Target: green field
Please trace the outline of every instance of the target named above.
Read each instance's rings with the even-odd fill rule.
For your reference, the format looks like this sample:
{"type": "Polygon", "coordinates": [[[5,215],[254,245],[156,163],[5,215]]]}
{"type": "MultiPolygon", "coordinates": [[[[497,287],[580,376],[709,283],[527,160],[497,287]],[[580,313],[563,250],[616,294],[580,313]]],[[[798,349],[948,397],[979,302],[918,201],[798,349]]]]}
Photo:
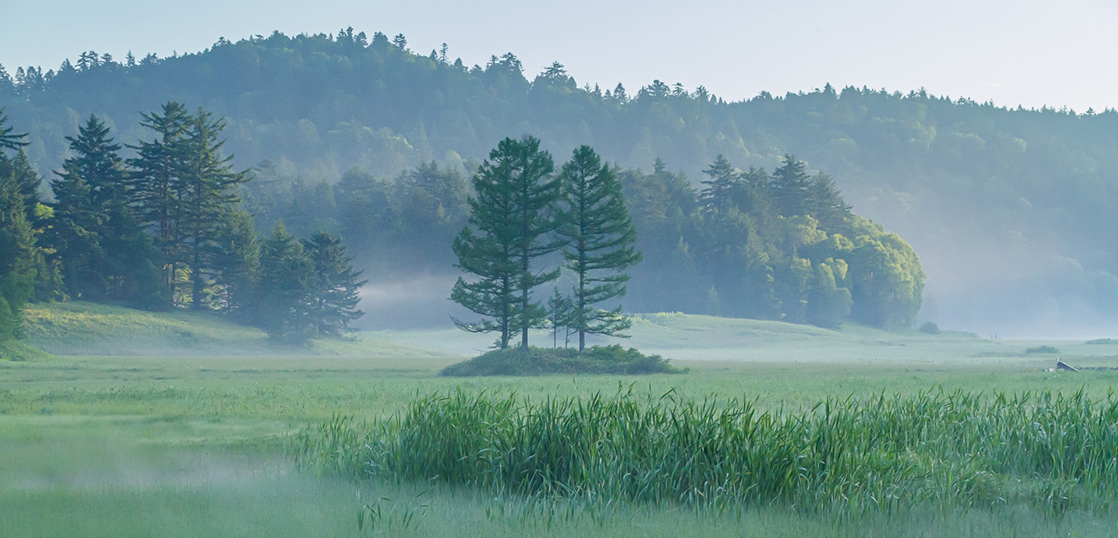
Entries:
{"type": "Polygon", "coordinates": [[[833,331],[776,323],[676,315],[653,315],[637,321],[630,344],[691,368],[687,375],[447,379],[435,373],[489,340],[449,331],[378,332],[304,349],[277,348],[255,330],[229,325],[213,318],[178,313],[156,315],[76,304],[32,310],[29,339],[57,356],[0,362],[0,536],[362,536],[366,535],[553,536],[831,536],[1109,536],[1118,521],[1114,514],[1073,512],[1054,518],[1020,507],[949,514],[917,513],[846,524],[777,509],[758,508],[740,514],[623,505],[607,515],[575,510],[548,517],[534,507],[490,499],[475,492],[421,484],[359,484],[293,471],[286,446],[291,434],[340,413],[366,420],[389,416],[417,397],[456,390],[515,393],[530,398],[614,393],[621,387],[658,396],[672,389],[681,398],[745,397],[764,409],[801,409],[825,398],[957,389],[981,393],[1084,390],[1092,398],[1104,398],[1118,381],[1118,344],[992,341],[961,334],[888,333],[859,327],[833,331]],[[1044,344],[1056,347],[1066,362],[1090,368],[1077,373],[1044,371],[1055,363],[1052,354],[1027,354],[1024,350],[1044,344]],[[364,505],[378,505],[381,515],[358,531],[357,516],[364,505]]]}

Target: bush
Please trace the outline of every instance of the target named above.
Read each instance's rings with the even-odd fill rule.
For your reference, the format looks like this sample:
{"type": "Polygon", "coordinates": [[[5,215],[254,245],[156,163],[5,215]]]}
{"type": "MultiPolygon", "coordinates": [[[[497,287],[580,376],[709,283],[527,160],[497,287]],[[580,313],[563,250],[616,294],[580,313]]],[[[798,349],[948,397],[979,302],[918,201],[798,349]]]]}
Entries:
{"type": "Polygon", "coordinates": [[[1025,349],[1025,354],[1052,354],[1059,353],[1059,349],[1051,346],[1045,345],[1029,348],[1025,349]]]}
{"type": "Polygon", "coordinates": [[[941,334],[937,324],[933,322],[929,321],[920,326],[918,330],[921,332],[933,335],[941,334]]]}
{"type": "Polygon", "coordinates": [[[1114,339],[1108,338],[1102,338],[1090,340],[1085,342],[1085,344],[1092,345],[1107,345],[1117,343],[1114,339]]]}
{"type": "Polygon", "coordinates": [[[527,351],[520,348],[510,348],[492,351],[469,360],[451,365],[440,372],[441,376],[461,377],[506,375],[511,376],[522,376],[552,374],[618,374],[629,375],[663,373],[684,373],[689,370],[670,366],[669,361],[657,355],[644,355],[633,348],[626,350],[619,345],[594,346],[581,353],[573,349],[552,349],[529,347],[527,351]]]}

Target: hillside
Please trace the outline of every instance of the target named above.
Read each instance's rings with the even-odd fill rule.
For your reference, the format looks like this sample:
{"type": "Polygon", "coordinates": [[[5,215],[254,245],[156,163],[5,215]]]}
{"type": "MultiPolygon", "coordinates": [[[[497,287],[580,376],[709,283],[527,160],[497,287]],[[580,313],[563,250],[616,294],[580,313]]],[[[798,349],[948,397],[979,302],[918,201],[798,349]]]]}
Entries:
{"type": "Polygon", "coordinates": [[[1108,220],[1118,198],[1118,112],[1012,109],[912,91],[907,93],[832,87],[783,96],[762,95],[744,102],[727,103],[700,89],[690,90],[656,81],[640,89],[581,85],[555,66],[538,75],[526,72],[513,54],[495,57],[485,66],[465,66],[444,56],[415,54],[377,34],[370,38],[350,32],[332,36],[273,36],[217,44],[205,51],[177,57],[117,61],[94,54],[55,70],[21,69],[0,78],[0,103],[17,129],[31,133],[30,160],[44,174],[58,167],[65,152],[65,139],[90,112],[105,116],[123,142],[139,139],[138,116],[171,98],[209,109],[229,119],[227,150],[236,153],[238,166],[248,167],[269,159],[262,179],[291,186],[281,208],[310,227],[331,225],[335,192],[315,186],[319,181],[334,182],[351,166],[385,178],[432,159],[467,172],[501,137],[535,134],[554,155],[565,155],[577,144],[588,143],[619,166],[651,169],[656,157],[697,183],[709,162],[722,153],[739,168],[777,166],[788,151],[832,175],[858,214],[870,217],[906,239],[919,253],[928,277],[923,318],[982,333],[1086,336],[1118,321],[1118,232],[1108,220]]]}
{"type": "Polygon", "coordinates": [[[75,302],[31,305],[26,312],[24,327],[30,345],[55,355],[94,356],[109,355],[188,356],[327,356],[368,357],[437,357],[445,354],[361,336],[340,339],[314,340],[305,347],[276,344],[260,329],[232,323],[216,315],[186,312],[154,313],[118,307],[75,302]]]}

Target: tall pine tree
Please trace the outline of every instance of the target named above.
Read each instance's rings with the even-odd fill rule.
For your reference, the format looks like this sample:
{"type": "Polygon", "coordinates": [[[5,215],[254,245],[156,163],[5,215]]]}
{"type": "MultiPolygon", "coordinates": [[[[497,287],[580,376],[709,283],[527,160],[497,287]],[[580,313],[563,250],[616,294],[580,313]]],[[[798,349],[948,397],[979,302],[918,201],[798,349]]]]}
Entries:
{"type": "Polygon", "coordinates": [[[496,345],[503,350],[509,346],[517,308],[514,292],[518,266],[512,257],[519,229],[515,220],[516,207],[513,198],[513,176],[519,157],[506,139],[501,146],[493,150],[471,179],[475,194],[468,198],[469,216],[468,223],[454,240],[452,248],[459,261],[454,266],[477,278],[471,282],[459,276],[452,290],[451,299],[484,318],[476,322],[465,322],[452,318],[456,326],[468,332],[481,333],[500,332],[496,345]]]}
{"type": "Polygon", "coordinates": [[[567,241],[562,252],[567,265],[576,276],[573,300],[575,323],[579,336],[579,350],[584,351],[586,334],[598,334],[622,336],[621,332],[631,327],[631,321],[621,315],[621,304],[610,310],[597,309],[596,305],[624,295],[629,277],[623,270],[641,261],[641,254],[635,250],[636,232],[624,203],[621,183],[615,177],[608,164],[604,164],[592,148],[584,145],[574,151],[571,161],[563,165],[559,177],[567,210],[557,231],[567,241]]]}
{"type": "Polygon", "coordinates": [[[152,288],[155,269],[155,256],[146,237],[135,219],[129,200],[124,165],[118,153],[121,148],[109,135],[109,128],[97,116],[90,116],[76,137],[67,137],[74,156],[66,160],[52,185],[56,200],[49,242],[61,260],[65,286],[72,297],[85,299],[123,301],[137,307],[154,308],[159,306],[159,290],[152,288]]]}
{"type": "Polygon", "coordinates": [[[340,335],[349,329],[349,322],[358,319],[365,314],[356,308],[360,299],[359,290],[367,281],[359,279],[362,272],[355,270],[352,264],[353,258],[347,254],[345,245],[339,237],[320,231],[312,235],[311,240],[303,242],[303,246],[313,264],[315,273],[310,292],[311,320],[317,333],[321,335],[340,335]]]}
{"type": "Polygon", "coordinates": [[[136,151],[137,156],[127,161],[131,168],[132,198],[137,206],[137,216],[142,226],[152,234],[154,243],[161,255],[164,286],[168,297],[174,297],[178,269],[183,266],[182,238],[179,223],[181,214],[180,199],[184,190],[183,177],[186,167],[185,135],[191,118],[185,106],[177,102],[171,101],[161,106],[161,113],[155,112],[142,114],[141,126],[152,130],[155,137],[151,142],[140,141],[138,145],[130,147],[136,151]]]}
{"type": "Polygon", "coordinates": [[[314,264],[299,241],[289,234],[281,221],[276,224],[269,237],[263,241],[260,258],[259,302],[262,310],[260,320],[264,328],[273,339],[300,342],[310,337],[312,329],[311,316],[312,306],[308,299],[314,276],[314,264]]]}
{"type": "Polygon", "coordinates": [[[487,318],[475,323],[454,322],[461,328],[471,332],[500,332],[499,347],[507,348],[514,332],[521,332],[521,346],[527,350],[529,329],[544,324],[547,313],[539,301],[532,301],[532,290],[541,284],[559,278],[560,268],[545,272],[534,267],[532,262],[562,246],[550,236],[558,224],[552,210],[560,193],[558,180],[553,176],[554,164],[549,152],[539,150],[539,140],[531,136],[520,140],[503,139],[473,177],[475,196],[469,199],[470,214],[469,223],[454,241],[454,251],[458,258],[457,267],[479,278],[473,283],[459,277],[452,291],[451,298],[468,309],[487,318]]]}
{"type": "Polygon", "coordinates": [[[218,139],[225,126],[224,119],[215,119],[211,113],[200,108],[189,120],[183,147],[184,151],[178,210],[178,226],[186,263],[190,266],[191,289],[191,309],[198,310],[210,307],[206,298],[217,270],[216,261],[220,254],[219,235],[227,212],[234,210],[240,202],[233,188],[246,181],[246,174],[233,171],[231,163],[233,156],[223,156],[221,151],[224,141],[218,139]]]}

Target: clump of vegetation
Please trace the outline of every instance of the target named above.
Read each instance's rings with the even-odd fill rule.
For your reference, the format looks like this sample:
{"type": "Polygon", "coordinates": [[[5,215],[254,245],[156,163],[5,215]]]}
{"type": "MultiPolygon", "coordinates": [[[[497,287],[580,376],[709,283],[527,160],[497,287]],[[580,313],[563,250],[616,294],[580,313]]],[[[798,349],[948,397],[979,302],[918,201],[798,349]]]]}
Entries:
{"type": "Polygon", "coordinates": [[[1114,339],[1108,338],[1101,338],[1097,339],[1090,340],[1085,342],[1085,344],[1090,345],[1106,345],[1116,343],[1114,339]]]}
{"type": "Polygon", "coordinates": [[[629,375],[663,373],[685,373],[689,369],[681,369],[670,365],[668,360],[656,355],[645,355],[633,348],[626,350],[617,344],[608,346],[594,346],[581,353],[574,349],[518,348],[497,349],[466,361],[449,366],[440,372],[440,376],[461,377],[488,376],[521,376],[555,374],[616,374],[629,375]]]}
{"type": "Polygon", "coordinates": [[[921,332],[932,335],[936,335],[940,334],[940,330],[937,324],[933,322],[929,321],[921,325],[918,330],[921,332]]]}
{"type": "Polygon", "coordinates": [[[1059,353],[1059,349],[1052,346],[1046,345],[1041,346],[1033,347],[1025,349],[1025,354],[1029,355],[1034,354],[1054,354],[1059,353]]]}
{"type": "Polygon", "coordinates": [[[361,425],[339,418],[303,433],[295,445],[298,465],[364,479],[437,482],[477,488],[491,495],[617,503],[644,503],[708,507],[784,505],[801,511],[845,516],[896,512],[922,506],[949,509],[1025,504],[1055,515],[1071,509],[1103,510],[1113,502],[1118,476],[1112,448],[1118,444],[1118,398],[1095,403],[1080,391],[1070,397],[1051,393],[984,396],[963,392],[823,401],[808,410],[767,412],[746,401],[679,400],[671,393],[659,398],[635,398],[630,391],[613,397],[555,398],[534,402],[517,397],[467,394],[435,395],[413,402],[393,418],[361,425]]]}
{"type": "Polygon", "coordinates": [[[7,341],[0,341],[0,360],[17,361],[15,362],[50,358],[49,354],[23,342],[16,340],[9,340],[7,341]]]}

